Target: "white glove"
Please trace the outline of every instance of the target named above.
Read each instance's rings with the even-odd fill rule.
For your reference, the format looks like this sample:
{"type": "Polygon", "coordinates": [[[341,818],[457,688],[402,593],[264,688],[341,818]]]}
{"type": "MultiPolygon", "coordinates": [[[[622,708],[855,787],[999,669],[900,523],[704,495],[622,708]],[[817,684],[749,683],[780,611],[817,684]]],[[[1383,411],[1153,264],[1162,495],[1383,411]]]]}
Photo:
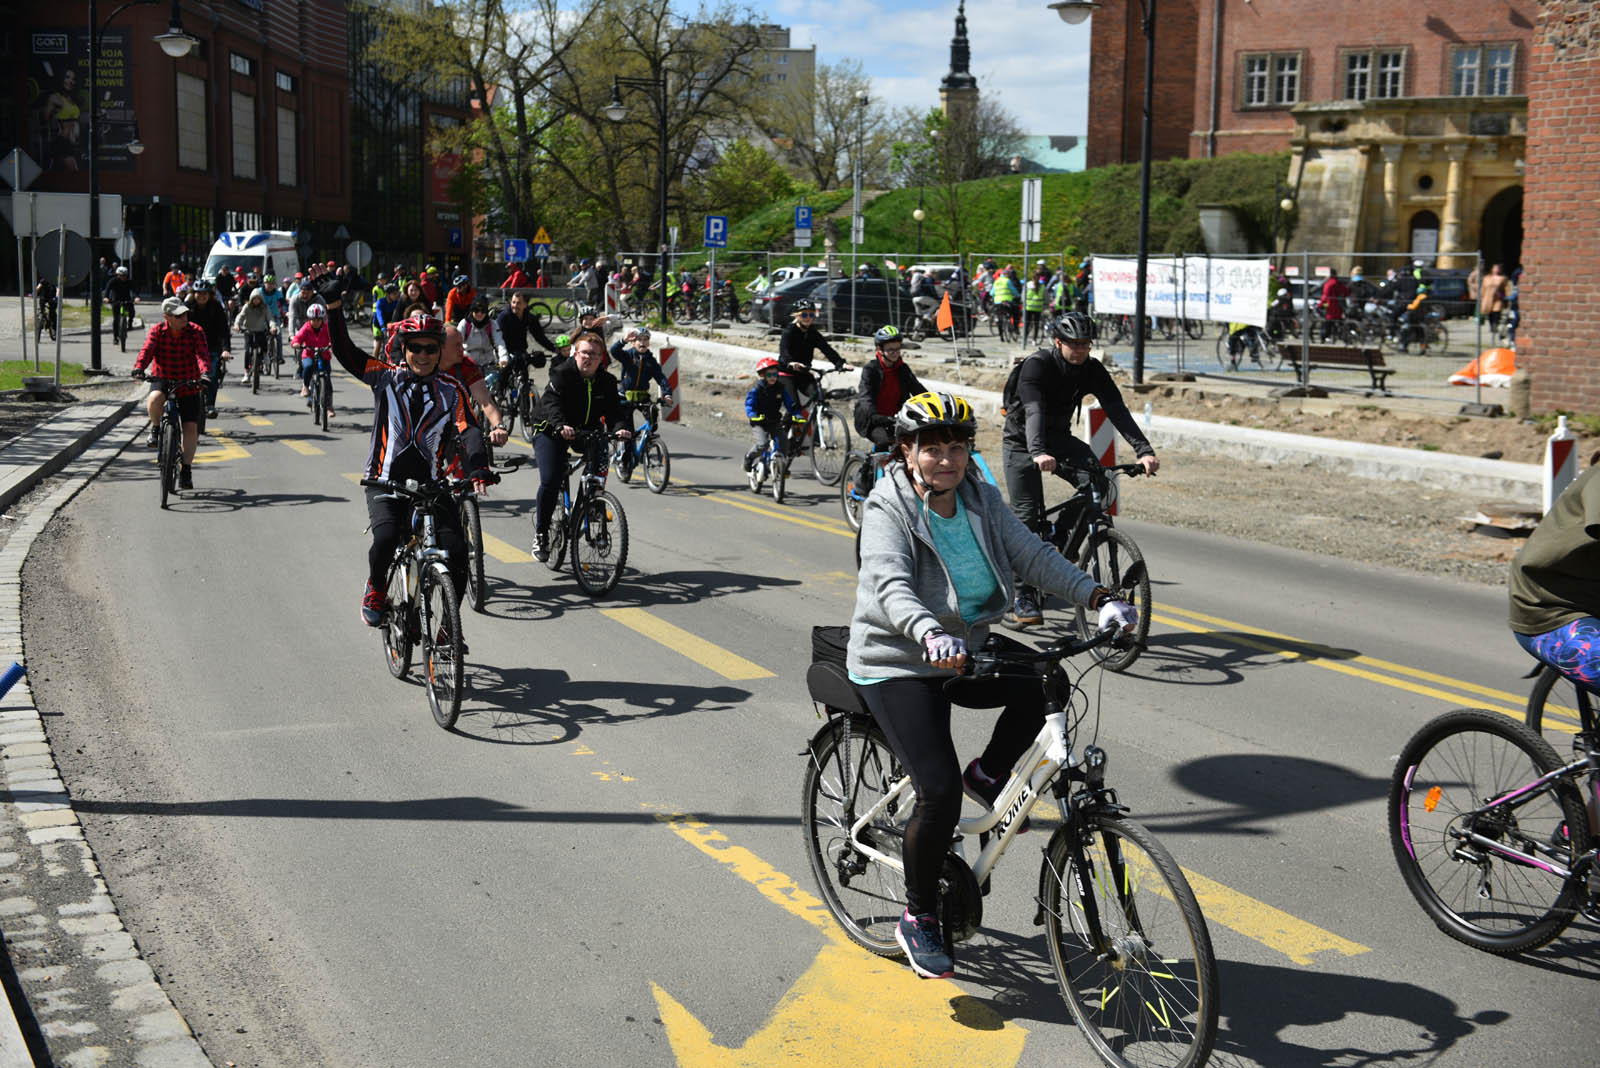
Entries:
{"type": "Polygon", "coordinates": [[[923,640],[926,660],[931,664],[955,658],[966,654],[966,646],[963,640],[940,629],[936,629],[927,633],[923,640]]]}
{"type": "Polygon", "coordinates": [[[1134,606],[1122,600],[1112,600],[1106,602],[1099,611],[1097,628],[1101,631],[1112,629],[1123,634],[1132,633],[1138,622],[1138,613],[1134,606]]]}
{"type": "Polygon", "coordinates": [[[510,356],[507,349],[501,348],[498,353],[498,365],[503,368],[509,365],[510,360],[510,356]]]}

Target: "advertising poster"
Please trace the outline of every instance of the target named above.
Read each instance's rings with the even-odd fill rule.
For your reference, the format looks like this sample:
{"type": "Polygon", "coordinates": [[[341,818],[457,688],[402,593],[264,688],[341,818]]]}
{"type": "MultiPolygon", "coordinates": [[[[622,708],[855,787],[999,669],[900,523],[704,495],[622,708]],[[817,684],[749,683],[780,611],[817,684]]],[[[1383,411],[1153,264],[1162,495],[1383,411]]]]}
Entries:
{"type": "MultiPolygon", "coordinates": [[[[46,172],[70,172],[87,170],[89,103],[88,91],[89,35],[87,29],[61,28],[30,30],[27,75],[28,149],[46,172]]],[[[106,171],[131,171],[135,165],[127,146],[134,138],[136,129],[128,65],[130,31],[112,28],[103,34],[95,83],[100,102],[99,167],[106,171]]]]}
{"type": "MultiPolygon", "coordinates": [[[[1146,314],[1151,317],[1200,319],[1223,322],[1240,322],[1265,327],[1267,306],[1268,264],[1266,259],[1196,257],[1150,257],[1146,274],[1146,314]]],[[[1133,314],[1136,308],[1137,260],[1093,257],[1094,308],[1097,313],[1133,314]]]]}

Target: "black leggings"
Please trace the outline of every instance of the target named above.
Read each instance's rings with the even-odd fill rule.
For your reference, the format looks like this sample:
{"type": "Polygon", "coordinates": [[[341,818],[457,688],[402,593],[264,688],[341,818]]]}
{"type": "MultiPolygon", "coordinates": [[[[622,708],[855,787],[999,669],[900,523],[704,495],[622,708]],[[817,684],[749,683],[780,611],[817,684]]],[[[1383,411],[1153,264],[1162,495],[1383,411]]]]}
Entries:
{"type": "MultiPolygon", "coordinates": [[[[906,872],[907,910],[913,914],[933,913],[936,906],[940,871],[960,816],[962,796],[962,769],[950,734],[951,702],[943,689],[944,677],[915,677],[889,680],[857,688],[915,786],[917,800],[905,830],[903,857],[906,872]]],[[[979,762],[986,775],[1003,781],[1043,724],[1043,704],[1037,684],[1021,688],[1016,699],[1004,707],[979,762]]]]}
{"type": "Polygon", "coordinates": [[[533,444],[535,459],[540,475],[540,483],[536,497],[535,532],[547,532],[562,489],[567,480],[569,447],[565,439],[545,433],[540,433],[535,436],[533,444]]]}
{"type": "MultiPolygon", "coordinates": [[[[366,487],[366,494],[372,540],[369,552],[369,580],[375,589],[383,590],[388,568],[398,547],[409,536],[412,506],[409,500],[381,496],[384,492],[376,487],[366,487]]],[[[455,586],[458,600],[465,591],[468,574],[468,554],[459,512],[454,508],[441,508],[435,512],[435,533],[438,546],[448,553],[448,568],[455,586]]]]}

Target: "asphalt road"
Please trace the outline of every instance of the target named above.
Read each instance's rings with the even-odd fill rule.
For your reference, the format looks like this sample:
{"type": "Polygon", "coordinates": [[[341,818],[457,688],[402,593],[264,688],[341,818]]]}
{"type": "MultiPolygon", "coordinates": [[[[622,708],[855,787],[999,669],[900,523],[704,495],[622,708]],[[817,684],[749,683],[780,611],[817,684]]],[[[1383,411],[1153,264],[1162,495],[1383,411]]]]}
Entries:
{"type": "MultiPolygon", "coordinates": [[[[285,384],[256,397],[231,385],[195,476],[198,489],[166,513],[157,508],[153,452],[131,446],[53,525],[28,564],[27,654],[58,758],[128,926],[217,1065],[525,1065],[880,1064],[1088,1065],[1098,1063],[1067,1017],[1032,912],[1041,832],[1020,840],[998,870],[980,938],[962,949],[960,982],[925,982],[844,947],[804,904],[813,889],[797,828],[802,746],[818,725],[803,689],[811,625],[847,621],[855,593],[850,539],[833,493],[802,477],[782,507],[743,489],[736,461],[743,442],[671,427],[674,487],[662,496],[616,486],[630,519],[629,574],[598,603],[527,557],[534,472],[512,473],[485,509],[492,593],[488,616],[467,615],[472,691],[457,734],[437,729],[418,685],[389,678],[376,636],[356,619],[367,545],[359,487],[369,410],[363,390],[341,377],[335,432],[321,435],[285,384]]],[[[1502,961],[1439,934],[1404,890],[1390,854],[1382,802],[1395,753],[1421,722],[1459,703],[1518,708],[1526,660],[1503,630],[1503,594],[1129,521],[1157,581],[1152,648],[1127,676],[1103,678],[1099,735],[1124,802],[1163,839],[1201,888],[1221,966],[1223,1021],[1214,1063],[1280,1066],[1593,1060],[1600,931],[1584,922],[1532,957],[1502,961]]],[[[971,712],[957,721],[961,752],[980,748],[989,716],[971,712]]]]}

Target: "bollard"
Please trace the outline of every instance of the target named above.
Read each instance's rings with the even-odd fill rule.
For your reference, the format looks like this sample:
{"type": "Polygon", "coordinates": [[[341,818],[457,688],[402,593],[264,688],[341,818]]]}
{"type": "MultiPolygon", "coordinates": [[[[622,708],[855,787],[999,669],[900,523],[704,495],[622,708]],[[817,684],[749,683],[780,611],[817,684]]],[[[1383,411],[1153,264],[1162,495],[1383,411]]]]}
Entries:
{"type": "Polygon", "coordinates": [[[24,677],[25,670],[20,663],[14,662],[0,677],[0,698],[4,697],[14,685],[24,677]]]}
{"type": "MultiPolygon", "coordinates": [[[[1116,431],[1102,407],[1095,401],[1087,407],[1087,419],[1089,431],[1089,446],[1101,464],[1108,467],[1117,463],[1116,431]]],[[[1118,515],[1119,488],[1117,476],[1113,475],[1109,477],[1109,489],[1105,510],[1108,515],[1118,515]]]]}
{"type": "Polygon", "coordinates": [[[1556,499],[1577,474],[1577,436],[1568,429],[1566,415],[1560,415],[1557,429],[1547,440],[1545,454],[1542,493],[1542,511],[1548,513],[1556,499]]]}
{"type": "Polygon", "coordinates": [[[667,380],[673,403],[663,413],[664,421],[681,421],[681,402],[679,382],[678,360],[675,346],[662,346],[659,350],[659,361],[663,374],[667,380]]]}

